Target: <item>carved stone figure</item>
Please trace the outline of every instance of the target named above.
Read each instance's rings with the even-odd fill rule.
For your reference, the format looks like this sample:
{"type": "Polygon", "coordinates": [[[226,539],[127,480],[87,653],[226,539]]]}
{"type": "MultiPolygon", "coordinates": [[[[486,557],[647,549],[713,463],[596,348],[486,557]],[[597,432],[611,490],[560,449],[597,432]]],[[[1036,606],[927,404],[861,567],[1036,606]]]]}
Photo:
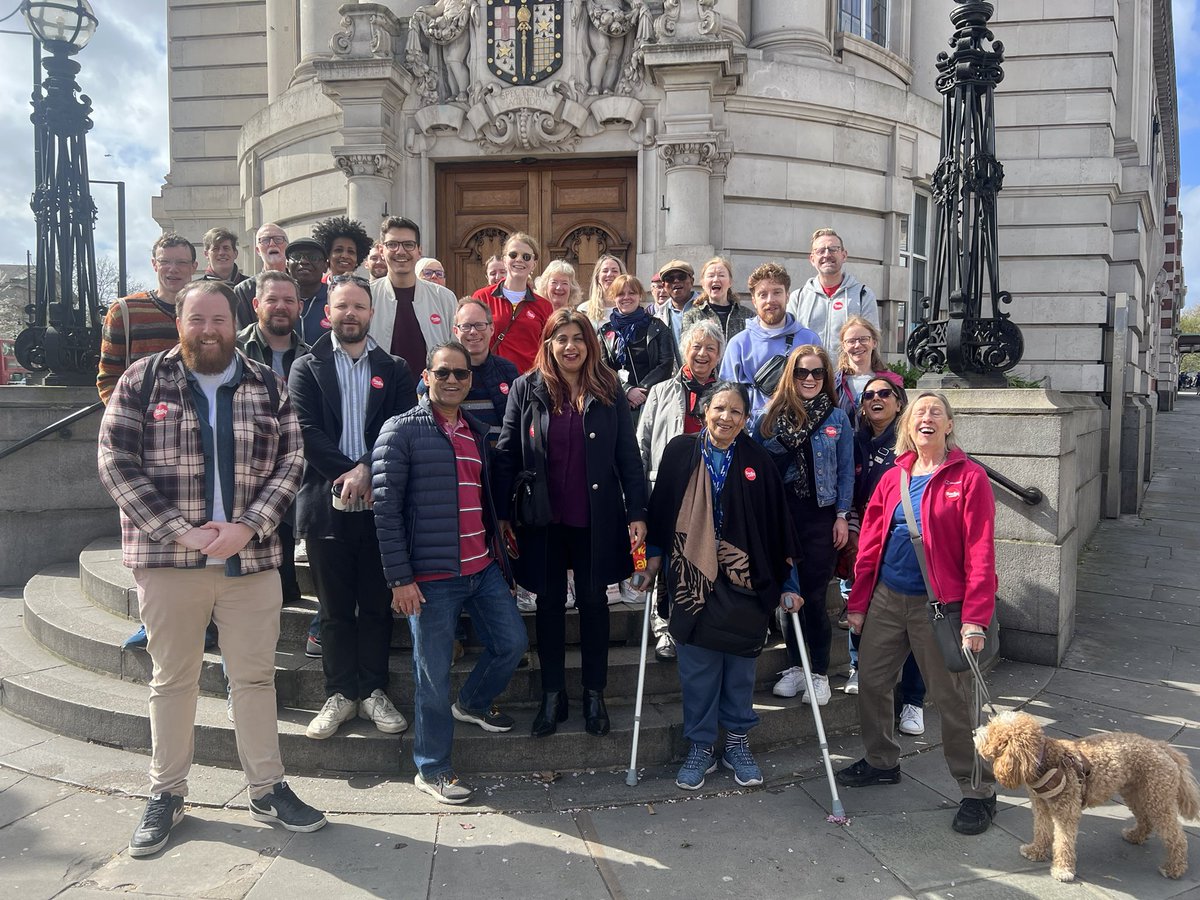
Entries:
{"type": "Polygon", "coordinates": [[[640,64],[640,47],[649,39],[652,29],[652,19],[643,0],[581,0],[573,5],[572,25],[578,28],[582,20],[584,40],[588,48],[589,58],[587,69],[587,94],[592,95],[613,93],[618,87],[619,82],[636,78],[636,69],[640,64]],[[630,50],[630,60],[626,60],[626,49],[630,50]],[[632,38],[633,47],[626,47],[632,38]]]}
{"type": "Polygon", "coordinates": [[[467,100],[470,83],[468,60],[472,28],[479,23],[478,0],[439,0],[434,4],[417,8],[411,19],[406,61],[423,83],[422,96],[429,102],[427,97],[429,76],[440,68],[444,79],[446,100],[467,100]],[[428,55],[422,45],[422,35],[429,46],[428,55]],[[441,67],[437,61],[439,55],[441,59],[441,67]]]}

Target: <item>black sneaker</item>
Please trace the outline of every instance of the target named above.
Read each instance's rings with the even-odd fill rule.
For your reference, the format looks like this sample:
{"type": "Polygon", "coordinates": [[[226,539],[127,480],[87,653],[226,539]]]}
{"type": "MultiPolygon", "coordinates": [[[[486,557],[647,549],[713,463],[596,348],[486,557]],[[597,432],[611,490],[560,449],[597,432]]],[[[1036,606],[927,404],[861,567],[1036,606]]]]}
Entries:
{"type": "Polygon", "coordinates": [[[509,731],[515,723],[513,718],[503,713],[493,704],[488,710],[471,710],[461,706],[456,701],[451,708],[453,717],[459,721],[475,724],[486,731],[496,733],[509,731]]]}
{"type": "Polygon", "coordinates": [[[327,823],[325,816],[315,809],[299,800],[286,782],[278,782],[271,792],[257,799],[251,799],[249,805],[251,817],[257,821],[280,824],[289,831],[306,833],[318,830],[327,823]]]}
{"type": "Polygon", "coordinates": [[[154,854],[164,847],[169,838],[170,831],[184,816],[184,801],[182,796],[168,793],[162,793],[150,797],[146,805],[142,818],[129,843],[129,852],[131,857],[144,857],[154,854]]]}
{"type": "Polygon", "coordinates": [[[996,797],[994,795],[986,799],[974,798],[964,798],[961,803],[952,823],[953,830],[966,835],[976,835],[987,831],[995,815],[996,805],[996,797]]]}
{"type": "Polygon", "coordinates": [[[898,783],[901,779],[900,765],[887,769],[879,769],[869,764],[864,757],[852,765],[837,772],[835,777],[838,783],[850,787],[858,787],[898,783]]]}

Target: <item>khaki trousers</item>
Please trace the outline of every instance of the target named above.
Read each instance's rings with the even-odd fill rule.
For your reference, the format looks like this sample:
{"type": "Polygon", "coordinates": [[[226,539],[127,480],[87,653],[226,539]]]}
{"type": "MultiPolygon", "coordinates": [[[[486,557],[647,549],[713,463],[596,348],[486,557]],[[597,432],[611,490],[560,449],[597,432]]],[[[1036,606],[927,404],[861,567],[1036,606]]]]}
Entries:
{"type": "Polygon", "coordinates": [[[150,776],[152,793],[166,792],[186,796],[188,772],[194,756],[194,731],[205,630],[210,617],[216,622],[232,695],[237,749],[252,799],[266,795],[284,776],[278,741],[274,657],[280,629],[281,585],[278,569],[237,577],[225,577],[223,565],[196,569],[152,568],[133,570],[138,590],[141,619],[146,628],[147,648],[153,663],[149,705],[152,745],[150,776]]]}
{"type": "Polygon", "coordinates": [[[941,724],[943,751],[950,773],[956,780],[964,797],[987,798],[994,794],[991,767],[984,762],[980,789],[974,789],[971,784],[975,752],[972,736],[977,717],[972,710],[974,702],[971,672],[953,673],[947,669],[927,617],[927,597],[899,594],[881,582],[877,585],[868,609],[859,649],[859,714],[867,762],[877,768],[889,769],[898,765],[900,748],[895,736],[893,693],[900,670],[911,650],[923,675],[929,696],[938,708],[941,724]]]}

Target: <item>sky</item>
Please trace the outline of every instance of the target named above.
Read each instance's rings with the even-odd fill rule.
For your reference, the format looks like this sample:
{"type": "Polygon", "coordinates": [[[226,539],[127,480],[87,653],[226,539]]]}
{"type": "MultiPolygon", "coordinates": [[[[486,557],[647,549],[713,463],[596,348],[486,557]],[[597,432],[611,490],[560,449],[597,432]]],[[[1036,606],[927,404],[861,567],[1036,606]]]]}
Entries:
{"type": "MultiPolygon", "coordinates": [[[[79,79],[81,90],[92,98],[94,127],[87,137],[91,178],[126,181],[128,246],[130,274],[148,284],[155,282],[149,264],[149,248],[161,231],[151,215],[150,197],[158,195],[169,167],[167,136],[165,0],[92,0],[100,23],[94,39],[76,56],[82,67],[79,79]]],[[[0,33],[0,57],[10,62],[0,67],[0,134],[7,136],[6,147],[0,151],[0,249],[0,263],[23,263],[26,251],[36,250],[34,221],[29,206],[33,177],[32,140],[29,100],[32,82],[31,37],[0,33]]],[[[1181,207],[1185,218],[1184,271],[1200,280],[1200,53],[1200,0],[1172,0],[1177,71],[1181,157],[1181,207]]],[[[96,243],[98,256],[116,257],[115,187],[97,184],[93,196],[97,206],[96,243]]],[[[18,14],[0,24],[0,29],[25,30],[25,23],[18,14]]],[[[0,16],[15,8],[17,0],[0,0],[0,16]]],[[[1188,305],[1200,305],[1200,288],[1188,305]]]]}

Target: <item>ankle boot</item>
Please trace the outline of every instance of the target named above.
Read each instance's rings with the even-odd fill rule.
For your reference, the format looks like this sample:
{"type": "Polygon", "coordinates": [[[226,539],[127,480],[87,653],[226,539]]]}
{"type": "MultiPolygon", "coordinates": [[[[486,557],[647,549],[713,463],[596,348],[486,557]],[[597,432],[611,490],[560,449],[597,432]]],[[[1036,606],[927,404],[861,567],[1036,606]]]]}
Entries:
{"type": "Polygon", "coordinates": [[[610,729],[610,721],[602,691],[585,689],[583,693],[583,703],[585,722],[585,730],[590,734],[597,736],[606,735],[610,729]]]}
{"type": "Polygon", "coordinates": [[[542,703],[533,723],[531,733],[532,737],[544,737],[555,733],[559,722],[565,721],[568,716],[568,698],[565,691],[551,691],[543,693],[542,703]]]}

